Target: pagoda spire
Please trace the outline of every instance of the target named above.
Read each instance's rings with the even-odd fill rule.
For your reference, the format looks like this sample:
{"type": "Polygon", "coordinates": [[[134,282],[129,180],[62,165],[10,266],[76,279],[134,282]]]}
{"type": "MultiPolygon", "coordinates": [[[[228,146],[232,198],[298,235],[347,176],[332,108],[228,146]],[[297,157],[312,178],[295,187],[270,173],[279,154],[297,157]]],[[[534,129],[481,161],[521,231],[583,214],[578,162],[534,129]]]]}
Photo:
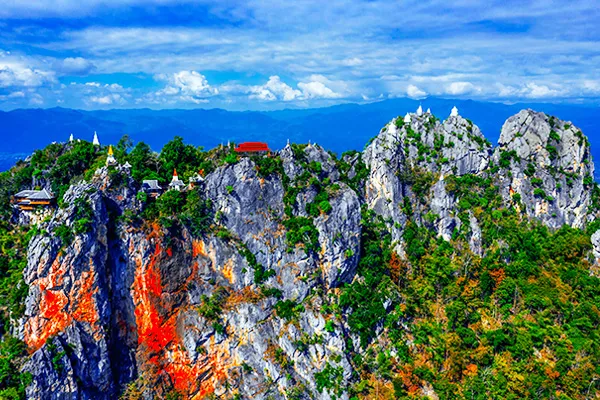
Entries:
{"type": "Polygon", "coordinates": [[[409,113],[407,113],[404,118],[404,123],[410,123],[411,121],[411,117],[409,113]]]}
{"type": "Polygon", "coordinates": [[[106,160],[106,164],[107,166],[116,165],[117,163],[116,159],[114,158],[114,154],[113,150],[112,145],[110,145],[108,151],[107,159],[106,160]]]}
{"type": "Polygon", "coordinates": [[[94,133],[93,144],[95,146],[100,146],[100,144],[96,130],[94,133]]]}
{"type": "Polygon", "coordinates": [[[450,116],[451,117],[456,117],[460,114],[458,114],[458,110],[456,106],[454,106],[451,111],[450,116]]]}
{"type": "Polygon", "coordinates": [[[69,142],[72,143],[74,141],[74,137],[72,133],[71,133],[69,138],[69,142]]]}
{"type": "Polygon", "coordinates": [[[417,116],[421,116],[423,114],[423,110],[421,105],[420,104],[416,112],[417,116]]]}

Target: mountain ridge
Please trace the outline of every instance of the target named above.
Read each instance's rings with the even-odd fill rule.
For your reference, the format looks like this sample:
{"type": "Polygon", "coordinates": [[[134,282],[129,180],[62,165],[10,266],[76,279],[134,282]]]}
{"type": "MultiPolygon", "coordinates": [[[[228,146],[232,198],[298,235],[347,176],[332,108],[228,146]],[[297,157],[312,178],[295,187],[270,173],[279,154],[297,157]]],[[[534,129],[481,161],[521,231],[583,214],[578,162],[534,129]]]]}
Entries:
{"type": "MultiPolygon", "coordinates": [[[[294,109],[274,111],[229,111],[221,109],[122,109],[89,111],[60,108],[44,109],[19,109],[0,113],[0,123],[5,141],[2,152],[9,153],[29,153],[51,141],[63,141],[73,132],[77,138],[90,138],[97,130],[103,142],[114,143],[126,132],[136,141],[144,141],[157,151],[175,135],[183,136],[189,143],[210,148],[229,141],[260,140],[270,142],[275,149],[283,148],[288,139],[294,142],[317,142],[339,154],[348,150],[361,150],[373,133],[400,109],[416,109],[420,101],[408,99],[391,99],[379,102],[364,104],[346,104],[314,109],[294,109]]],[[[594,154],[600,156],[600,143],[596,146],[596,138],[600,138],[600,127],[596,122],[600,117],[600,110],[594,107],[530,103],[509,105],[495,103],[431,98],[421,101],[437,115],[448,115],[453,105],[457,105],[464,116],[478,122],[485,136],[494,143],[498,139],[502,122],[522,108],[532,108],[552,114],[573,122],[584,130],[594,145],[594,154]]],[[[12,164],[13,159],[0,165],[0,170],[7,170],[12,164]]]]}
{"type": "Polygon", "coordinates": [[[444,120],[420,111],[386,121],[362,152],[350,151],[338,157],[319,144],[289,144],[270,156],[236,154],[233,145],[201,150],[176,136],[155,155],[146,144],[121,141],[112,148],[117,165],[107,165],[108,148],[85,141],[52,144],[0,176],[0,245],[10,250],[0,256],[0,291],[0,312],[4,339],[0,344],[1,361],[10,367],[9,380],[0,382],[0,391],[13,390],[14,398],[185,398],[328,399],[415,398],[583,398],[600,394],[600,372],[599,261],[600,247],[600,189],[591,178],[594,168],[589,142],[578,126],[540,112],[524,109],[504,121],[498,146],[492,146],[475,123],[456,112],[444,120]],[[17,210],[10,195],[33,186],[53,190],[59,205],[34,212],[17,210]],[[156,199],[140,185],[143,179],[157,179],[165,191],[156,199]],[[185,190],[166,190],[176,168],[178,178],[191,185],[185,190]]]}

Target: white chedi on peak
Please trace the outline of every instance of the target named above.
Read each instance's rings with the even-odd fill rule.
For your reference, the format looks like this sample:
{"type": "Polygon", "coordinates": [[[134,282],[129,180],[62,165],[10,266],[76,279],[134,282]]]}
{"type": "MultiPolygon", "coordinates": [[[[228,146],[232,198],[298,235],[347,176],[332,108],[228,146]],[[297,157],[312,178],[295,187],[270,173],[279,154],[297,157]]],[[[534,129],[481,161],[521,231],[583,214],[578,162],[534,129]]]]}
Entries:
{"type": "Polygon", "coordinates": [[[100,146],[100,144],[97,133],[96,134],[96,130],[94,133],[93,144],[95,146],[100,146]]]}
{"type": "Polygon", "coordinates": [[[397,132],[396,119],[393,119],[388,125],[387,129],[389,134],[394,134],[397,132]]]}
{"type": "Polygon", "coordinates": [[[456,117],[460,114],[458,114],[458,110],[456,106],[454,106],[451,111],[450,116],[451,117],[456,117]]]}
{"type": "Polygon", "coordinates": [[[411,121],[411,117],[409,113],[407,113],[404,118],[404,123],[410,123],[411,121]]]}
{"type": "Polygon", "coordinates": [[[74,137],[72,133],[71,133],[69,137],[69,141],[71,144],[74,140],[74,137]]]}
{"type": "Polygon", "coordinates": [[[431,114],[431,110],[429,107],[426,112],[427,114],[431,114]]]}
{"type": "Polygon", "coordinates": [[[420,104],[416,112],[417,116],[422,116],[423,112],[422,106],[420,104]]]}

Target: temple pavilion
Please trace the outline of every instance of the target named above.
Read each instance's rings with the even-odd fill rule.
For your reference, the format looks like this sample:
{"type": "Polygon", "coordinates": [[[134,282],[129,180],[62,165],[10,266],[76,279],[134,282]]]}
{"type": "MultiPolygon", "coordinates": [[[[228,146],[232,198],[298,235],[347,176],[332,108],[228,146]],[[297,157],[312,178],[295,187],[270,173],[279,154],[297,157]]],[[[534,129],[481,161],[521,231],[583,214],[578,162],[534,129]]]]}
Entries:
{"type": "Polygon", "coordinates": [[[54,201],[54,195],[45,189],[40,190],[24,190],[19,192],[13,196],[13,202],[20,210],[25,211],[32,211],[37,209],[50,207],[54,201]]]}

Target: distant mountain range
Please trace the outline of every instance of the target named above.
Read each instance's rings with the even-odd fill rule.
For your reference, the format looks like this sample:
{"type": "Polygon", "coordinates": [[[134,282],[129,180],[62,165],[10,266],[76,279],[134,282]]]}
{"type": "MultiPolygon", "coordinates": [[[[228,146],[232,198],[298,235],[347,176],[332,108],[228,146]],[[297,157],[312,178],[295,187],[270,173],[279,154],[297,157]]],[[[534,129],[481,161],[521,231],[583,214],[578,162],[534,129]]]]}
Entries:
{"type": "Polygon", "coordinates": [[[282,148],[288,139],[293,142],[317,142],[327,148],[339,153],[352,149],[361,150],[369,139],[377,134],[382,126],[394,117],[416,109],[420,103],[441,119],[446,119],[453,105],[457,106],[461,115],[473,121],[494,145],[497,141],[502,124],[510,116],[525,108],[531,108],[571,121],[589,137],[596,160],[600,157],[600,108],[570,105],[524,103],[511,105],[467,100],[455,100],[432,98],[421,101],[401,98],[361,105],[347,104],[324,108],[262,112],[253,111],[237,112],[219,109],[167,110],[136,109],[120,110],[86,111],[60,108],[44,109],[19,109],[7,112],[0,112],[0,170],[7,170],[18,159],[53,141],[65,141],[72,132],[76,138],[91,140],[96,130],[103,144],[116,143],[123,134],[127,134],[135,141],[144,141],[157,151],[176,135],[182,136],[189,143],[209,148],[228,141],[266,141],[274,149],[282,148]]]}

